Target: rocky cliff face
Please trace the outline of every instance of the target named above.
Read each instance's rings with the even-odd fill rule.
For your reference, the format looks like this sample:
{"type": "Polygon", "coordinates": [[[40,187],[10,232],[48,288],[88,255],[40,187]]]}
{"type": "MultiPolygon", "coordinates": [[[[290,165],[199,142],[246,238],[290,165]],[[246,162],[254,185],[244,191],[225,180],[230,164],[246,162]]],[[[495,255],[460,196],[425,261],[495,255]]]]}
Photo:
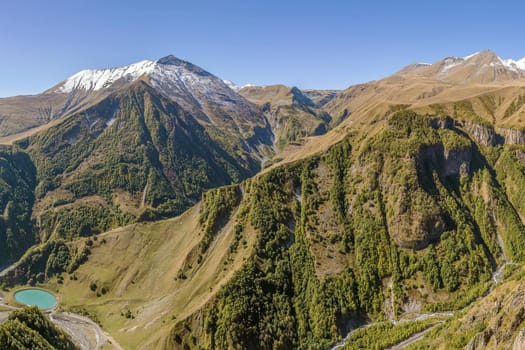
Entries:
{"type": "Polygon", "coordinates": [[[476,142],[485,146],[495,146],[498,142],[497,134],[492,126],[488,125],[483,125],[473,122],[467,121],[463,123],[463,127],[476,142]]]}
{"type": "Polygon", "coordinates": [[[525,130],[510,129],[504,128],[495,128],[490,125],[484,125],[468,121],[461,123],[455,123],[456,126],[465,130],[476,142],[485,146],[494,146],[500,144],[525,144],[525,130]]]}
{"type": "Polygon", "coordinates": [[[502,138],[505,144],[525,144],[525,130],[508,129],[498,128],[496,130],[499,135],[501,135],[502,138]]]}
{"type": "Polygon", "coordinates": [[[474,350],[485,349],[490,339],[493,334],[492,330],[489,329],[479,333],[474,336],[464,349],[467,350],[474,350]]]}
{"type": "Polygon", "coordinates": [[[470,171],[470,165],[472,158],[472,148],[462,148],[460,149],[446,150],[443,154],[443,174],[446,176],[467,175],[470,171]]]}
{"type": "Polygon", "coordinates": [[[522,329],[518,334],[515,339],[512,350],[521,350],[525,348],[525,329],[522,329]]]}
{"type": "Polygon", "coordinates": [[[440,178],[455,178],[469,175],[472,158],[472,151],[470,147],[448,150],[442,144],[438,144],[422,148],[412,161],[413,171],[417,171],[418,189],[409,190],[404,186],[399,187],[393,179],[390,183],[384,182],[382,187],[386,190],[385,199],[391,197],[400,199],[397,204],[393,204],[395,215],[388,221],[390,228],[390,235],[397,245],[404,248],[417,249],[423,249],[436,240],[448,229],[446,216],[432,195],[432,173],[438,174],[440,178]]]}

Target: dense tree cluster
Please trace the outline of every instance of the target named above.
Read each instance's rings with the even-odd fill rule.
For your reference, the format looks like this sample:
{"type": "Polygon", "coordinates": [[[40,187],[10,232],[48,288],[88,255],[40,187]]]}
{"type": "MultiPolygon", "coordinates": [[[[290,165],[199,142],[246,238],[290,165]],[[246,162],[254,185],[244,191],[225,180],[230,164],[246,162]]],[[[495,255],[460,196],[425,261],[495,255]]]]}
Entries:
{"type": "MultiPolygon", "coordinates": [[[[462,133],[453,128],[444,130],[436,127],[428,118],[407,111],[394,114],[388,121],[389,127],[368,140],[357,150],[352,150],[350,138],[336,145],[323,155],[276,168],[250,181],[240,211],[248,213],[248,221],[239,224],[254,226],[258,233],[255,253],[223,288],[207,309],[203,322],[205,331],[196,334],[202,348],[303,349],[324,349],[347,331],[350,320],[391,317],[385,311],[386,297],[391,298],[394,316],[402,311],[403,304],[413,292],[423,288],[428,293],[447,291],[451,297],[445,302],[425,304],[427,310],[448,310],[462,308],[485,292],[496,262],[502,260],[503,250],[513,261],[524,261],[519,249],[525,240],[524,229],[513,203],[516,199],[506,200],[503,183],[495,177],[494,164],[484,156],[484,152],[462,133]],[[410,232],[412,225],[405,228],[409,235],[428,234],[433,227],[439,227],[438,235],[425,238],[413,249],[406,249],[392,238],[398,216],[411,215],[408,222],[422,225],[410,232]],[[315,245],[339,245],[338,253],[344,262],[338,273],[320,274],[318,257],[314,254],[315,245]],[[468,168],[445,171],[448,159],[442,154],[448,150],[459,150],[458,162],[471,162],[468,168]],[[323,236],[326,220],[332,220],[331,234],[323,236]],[[327,206],[333,209],[335,216],[331,219],[325,215],[327,206]],[[502,233],[503,247],[498,244],[498,233],[502,233]],[[501,226],[496,229],[494,219],[501,226]],[[462,158],[461,151],[469,156],[462,158]]],[[[386,341],[405,337],[428,326],[424,323],[392,329],[389,325],[380,329],[386,341]]],[[[187,343],[189,335],[178,333],[175,327],[174,337],[180,345],[187,343]]],[[[522,182],[523,172],[518,167],[511,176],[522,182]]],[[[377,343],[378,339],[367,339],[362,341],[377,343]]]]}
{"type": "Polygon", "coordinates": [[[19,350],[33,349],[48,350],[77,350],[78,348],[67,334],[60,330],[55,326],[35,307],[28,307],[23,309],[11,312],[7,320],[0,325],[0,349],[19,350]]]}
{"type": "Polygon", "coordinates": [[[27,155],[17,150],[11,149],[7,148],[0,148],[0,264],[11,262],[21,256],[32,244],[36,243],[36,235],[31,217],[31,213],[34,200],[34,196],[33,192],[35,185],[35,169],[31,161],[27,155]]]}
{"type": "Polygon", "coordinates": [[[27,283],[33,285],[37,283],[42,283],[52,277],[65,272],[72,274],[80,265],[86,261],[90,253],[90,246],[93,242],[88,239],[80,248],[69,246],[62,240],[51,240],[41,245],[30,249],[19,261],[16,268],[9,271],[6,275],[2,277],[2,282],[8,285],[23,284],[27,283]]]}

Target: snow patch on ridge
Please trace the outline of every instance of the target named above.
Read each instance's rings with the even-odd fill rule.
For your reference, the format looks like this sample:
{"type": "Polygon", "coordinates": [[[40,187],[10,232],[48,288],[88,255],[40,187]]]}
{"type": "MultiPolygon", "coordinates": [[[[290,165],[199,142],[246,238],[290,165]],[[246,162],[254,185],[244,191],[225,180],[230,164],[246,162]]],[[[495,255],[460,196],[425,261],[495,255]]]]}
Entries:
{"type": "Polygon", "coordinates": [[[240,87],[233,82],[229,80],[223,80],[223,81],[228,87],[237,92],[238,91],[242,88],[240,87]]]}
{"type": "Polygon", "coordinates": [[[479,54],[481,52],[476,52],[472,54],[464,57],[461,59],[466,60],[467,60],[479,54]]]}
{"type": "Polygon", "coordinates": [[[500,59],[505,66],[512,69],[512,68],[516,68],[521,70],[525,70],[525,57],[521,59],[516,61],[511,59],[508,59],[504,60],[500,58],[500,59]]]}
{"type": "Polygon", "coordinates": [[[240,86],[236,84],[229,80],[223,80],[224,83],[233,90],[237,92],[238,92],[244,88],[251,87],[265,87],[267,86],[261,85],[259,85],[250,83],[240,86]]]}
{"type": "Polygon", "coordinates": [[[258,85],[250,83],[244,85],[240,88],[243,89],[241,88],[254,87],[263,87],[263,88],[267,86],[265,85],[258,85]]]}
{"type": "Polygon", "coordinates": [[[444,61],[444,65],[441,69],[441,74],[445,73],[449,70],[463,63],[464,62],[462,58],[452,57],[450,58],[446,58],[444,61]]]}

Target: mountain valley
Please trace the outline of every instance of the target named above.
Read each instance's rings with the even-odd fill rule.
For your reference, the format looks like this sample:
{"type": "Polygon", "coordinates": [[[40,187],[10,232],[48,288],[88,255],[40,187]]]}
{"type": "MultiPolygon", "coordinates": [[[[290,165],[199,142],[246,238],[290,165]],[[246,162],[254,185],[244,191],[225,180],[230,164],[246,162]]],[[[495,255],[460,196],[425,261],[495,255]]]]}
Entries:
{"type": "Polygon", "coordinates": [[[525,257],[525,61],[504,60],[488,50],[464,57],[449,57],[432,64],[413,64],[388,77],[340,90],[307,90],[281,85],[235,87],[197,66],[172,56],[111,69],[81,71],[39,95],[0,98],[0,264],[10,266],[0,273],[0,282],[8,290],[28,285],[46,288],[58,295],[61,309],[92,318],[125,349],[269,349],[394,348],[406,340],[405,349],[519,349],[525,346],[525,314],[523,300],[525,257]]]}

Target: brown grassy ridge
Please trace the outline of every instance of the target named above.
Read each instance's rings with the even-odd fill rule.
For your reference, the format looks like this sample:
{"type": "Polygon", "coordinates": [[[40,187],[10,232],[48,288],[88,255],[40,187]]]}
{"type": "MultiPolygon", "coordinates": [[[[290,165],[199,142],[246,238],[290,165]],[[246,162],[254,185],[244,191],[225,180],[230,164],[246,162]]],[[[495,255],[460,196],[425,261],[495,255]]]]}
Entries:
{"type": "Polygon", "coordinates": [[[242,264],[244,258],[250,254],[255,237],[254,232],[244,232],[244,238],[247,242],[246,246],[238,248],[237,253],[231,254],[229,248],[234,238],[233,227],[235,216],[218,232],[200,263],[191,258],[191,253],[200,243],[202,236],[199,220],[201,205],[197,205],[179,217],[155,223],[131,225],[99,235],[93,246],[88,262],[82,265],[71,277],[65,278],[62,285],[53,281],[48,284],[60,297],[61,307],[79,312],[86,312],[95,316],[106,330],[114,336],[121,345],[128,349],[149,348],[162,348],[164,340],[174,322],[185,318],[203,307],[242,264]],[[186,265],[186,279],[177,278],[179,271],[186,265]],[[94,291],[90,288],[95,283],[94,291]],[[187,264],[193,265],[189,270],[187,264]]]}

